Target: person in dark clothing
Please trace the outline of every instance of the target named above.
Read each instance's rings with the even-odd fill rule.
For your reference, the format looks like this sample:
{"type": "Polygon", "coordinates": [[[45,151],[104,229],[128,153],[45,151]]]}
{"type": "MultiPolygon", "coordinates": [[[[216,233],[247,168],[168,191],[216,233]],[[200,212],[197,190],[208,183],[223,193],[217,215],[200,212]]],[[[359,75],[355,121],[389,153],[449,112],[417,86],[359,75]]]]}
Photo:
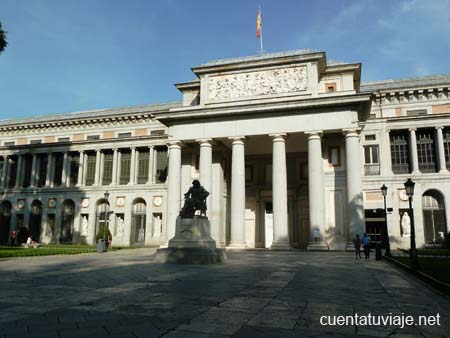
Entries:
{"type": "Polygon", "coordinates": [[[361,259],[361,246],[362,242],[360,236],[359,238],[359,234],[356,234],[356,236],[353,240],[354,247],[355,251],[355,258],[358,259],[358,258],[361,259]]]}

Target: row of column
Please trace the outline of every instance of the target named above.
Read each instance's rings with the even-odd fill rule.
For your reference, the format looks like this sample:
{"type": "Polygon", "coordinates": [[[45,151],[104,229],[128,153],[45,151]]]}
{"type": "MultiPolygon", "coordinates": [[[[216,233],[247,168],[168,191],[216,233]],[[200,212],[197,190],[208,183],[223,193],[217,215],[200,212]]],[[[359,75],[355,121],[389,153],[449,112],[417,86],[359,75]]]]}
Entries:
{"type": "MultiPolygon", "coordinates": [[[[87,173],[87,151],[81,150],[79,153],[79,160],[77,186],[85,186],[87,173]]],[[[98,149],[96,153],[95,178],[94,185],[101,185],[103,180],[104,166],[104,156],[105,154],[103,150],[98,149]]],[[[53,153],[47,153],[47,161],[45,187],[54,187],[55,169],[54,161],[55,157],[53,153]]],[[[131,147],[131,154],[130,177],[129,184],[136,184],[138,177],[138,171],[139,153],[135,147],[131,147]]],[[[42,171],[39,164],[41,163],[38,159],[38,154],[32,154],[32,162],[30,183],[30,187],[37,187],[42,171]]],[[[23,187],[25,172],[24,158],[25,154],[16,154],[17,160],[15,188],[23,187]]],[[[70,186],[70,169],[69,152],[63,152],[63,161],[61,177],[61,186],[70,186]]],[[[154,173],[156,173],[156,150],[154,146],[149,146],[149,156],[148,179],[147,184],[155,183],[154,173]]],[[[112,185],[119,184],[118,179],[120,175],[120,162],[121,152],[115,147],[113,151],[112,185]]],[[[7,188],[10,171],[9,160],[11,155],[2,155],[3,159],[2,174],[0,180],[0,188],[7,188]]]]}
{"type": "MultiPolygon", "coordinates": [[[[104,169],[105,151],[97,148],[96,153],[96,160],[95,167],[94,186],[103,185],[104,169]]],[[[122,153],[120,152],[118,148],[113,148],[112,177],[110,185],[116,185],[120,184],[121,160],[122,153]]],[[[131,147],[130,176],[128,184],[133,185],[137,183],[138,179],[138,174],[139,152],[135,147],[131,147]]],[[[88,155],[86,151],[80,151],[80,158],[77,187],[78,186],[82,187],[86,185],[87,169],[88,155]]],[[[154,146],[149,146],[149,155],[148,178],[146,184],[151,184],[155,183],[154,173],[156,173],[156,150],[154,146]]]]}
{"type": "MultiPolygon", "coordinates": [[[[286,133],[271,134],[273,151],[272,176],[273,232],[273,249],[286,249],[290,247],[288,231],[286,147],[286,133]]],[[[323,243],[325,239],[325,198],[324,189],[321,132],[309,132],[308,137],[308,164],[311,243],[323,243]]],[[[245,248],[245,204],[246,200],[245,189],[245,136],[230,138],[232,145],[231,192],[231,238],[229,247],[240,248],[245,248]]],[[[364,230],[363,221],[363,205],[360,160],[360,149],[359,136],[357,130],[344,130],[346,143],[347,182],[348,214],[350,237],[357,233],[362,234],[364,230]]],[[[176,141],[169,144],[169,164],[167,202],[167,241],[175,235],[175,225],[181,204],[181,149],[180,142],[176,141]]],[[[211,140],[197,140],[200,144],[200,182],[209,192],[211,185],[212,148],[211,140]]]]}
{"type": "MultiPolygon", "coordinates": [[[[448,171],[446,167],[445,152],[444,148],[443,127],[439,126],[440,127],[436,127],[437,135],[437,145],[436,147],[437,151],[438,163],[439,173],[447,173],[448,171]]],[[[416,132],[417,128],[410,128],[409,131],[410,140],[409,144],[410,146],[411,160],[412,174],[420,174],[418,157],[417,146],[417,141],[416,132]]]]}

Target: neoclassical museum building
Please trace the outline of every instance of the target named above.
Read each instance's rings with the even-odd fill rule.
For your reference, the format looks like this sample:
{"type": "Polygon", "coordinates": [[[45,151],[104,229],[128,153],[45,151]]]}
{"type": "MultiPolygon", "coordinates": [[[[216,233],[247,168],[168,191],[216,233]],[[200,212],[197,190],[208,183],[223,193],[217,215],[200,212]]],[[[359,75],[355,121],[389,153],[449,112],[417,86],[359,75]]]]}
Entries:
{"type": "Polygon", "coordinates": [[[174,236],[176,220],[184,200],[183,196],[195,178],[210,192],[207,203],[212,235],[219,247],[247,248],[344,250],[355,234],[369,233],[373,240],[381,240],[385,230],[384,200],[380,188],[384,184],[387,188],[387,227],[392,248],[409,248],[412,215],[415,221],[416,239],[418,247],[440,245],[450,229],[450,75],[361,83],[361,65],[327,60],[325,52],[303,50],[215,61],[192,68],[194,81],[175,84],[182,95],[181,102],[87,111],[0,121],[0,243],[7,243],[11,232],[16,229],[21,240],[30,233],[34,240],[46,243],[94,243],[97,231],[106,221],[113,236],[113,245],[164,245],[174,236]],[[408,214],[408,199],[403,186],[408,177],[416,183],[413,201],[413,215],[408,214]]]}

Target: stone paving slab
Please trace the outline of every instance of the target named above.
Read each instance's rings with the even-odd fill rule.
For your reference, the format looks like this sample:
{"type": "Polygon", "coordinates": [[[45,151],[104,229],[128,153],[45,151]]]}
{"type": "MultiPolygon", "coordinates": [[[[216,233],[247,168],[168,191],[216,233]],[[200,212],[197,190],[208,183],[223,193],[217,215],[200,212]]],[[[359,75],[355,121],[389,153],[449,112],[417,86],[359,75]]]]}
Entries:
{"type": "Polygon", "coordinates": [[[431,290],[421,282],[383,262],[371,260],[354,260],[352,253],[307,252],[295,251],[278,252],[268,251],[233,251],[227,253],[228,259],[226,264],[204,266],[159,264],[153,260],[154,249],[134,249],[101,254],[16,258],[0,260],[0,338],[42,337],[49,338],[115,337],[128,338],[154,337],[181,338],[322,337],[337,337],[446,338],[450,336],[450,300],[431,290]],[[441,315],[441,326],[411,326],[400,328],[394,325],[378,326],[351,325],[343,326],[321,325],[320,316],[387,315],[441,315]]]}

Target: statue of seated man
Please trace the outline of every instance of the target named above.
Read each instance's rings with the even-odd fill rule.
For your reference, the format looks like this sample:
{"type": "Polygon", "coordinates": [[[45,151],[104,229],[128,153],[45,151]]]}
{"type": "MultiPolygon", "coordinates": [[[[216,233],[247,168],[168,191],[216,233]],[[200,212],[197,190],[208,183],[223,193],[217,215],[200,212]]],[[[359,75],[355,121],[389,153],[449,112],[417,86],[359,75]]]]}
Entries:
{"type": "Polygon", "coordinates": [[[195,211],[200,210],[200,215],[206,216],[206,212],[207,208],[206,203],[206,199],[209,195],[209,192],[201,186],[199,180],[194,180],[192,183],[192,187],[184,194],[185,198],[185,202],[183,207],[180,212],[180,216],[183,218],[191,218],[195,215],[195,211]]]}

